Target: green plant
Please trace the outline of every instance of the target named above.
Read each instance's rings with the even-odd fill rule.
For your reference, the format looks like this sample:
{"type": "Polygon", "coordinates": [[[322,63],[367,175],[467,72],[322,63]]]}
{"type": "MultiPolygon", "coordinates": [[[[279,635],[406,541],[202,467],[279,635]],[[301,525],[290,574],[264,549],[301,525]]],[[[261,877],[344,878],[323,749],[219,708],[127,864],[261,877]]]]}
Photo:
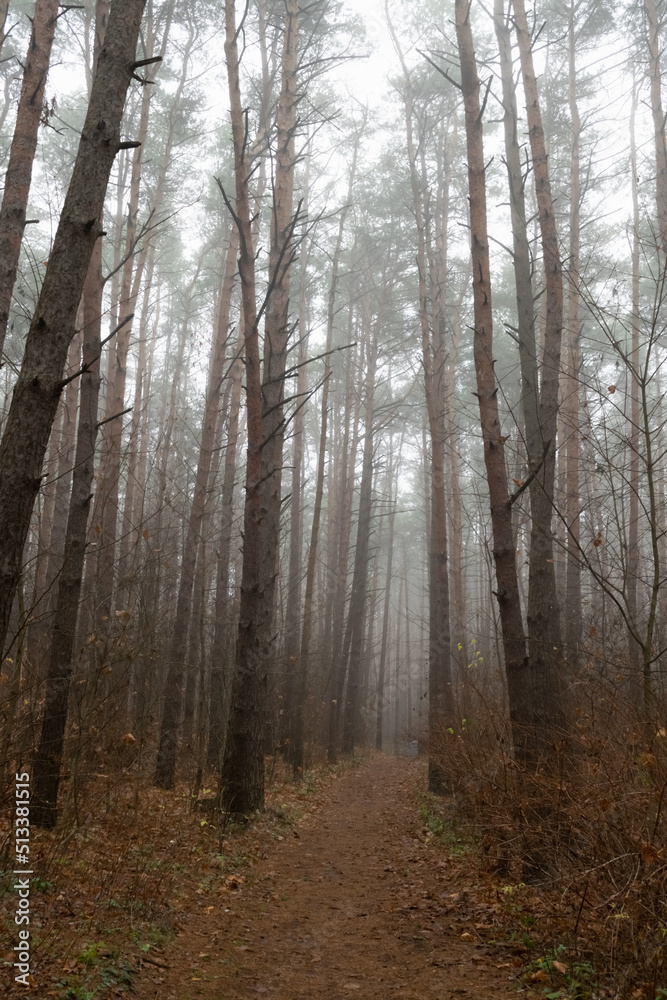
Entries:
{"type": "Polygon", "coordinates": [[[593,995],[592,991],[597,977],[594,967],[588,961],[568,961],[566,957],[566,945],[560,944],[545,955],[531,962],[527,967],[527,972],[533,977],[541,972],[546,979],[547,975],[553,983],[544,989],[546,1000],[587,1000],[593,995]],[[560,982],[564,983],[562,987],[554,990],[554,986],[558,986],[560,982]]]}
{"type": "Polygon", "coordinates": [[[79,955],[77,959],[80,964],[89,965],[94,965],[99,957],[100,950],[106,947],[103,941],[87,945],[79,955]]]}
{"type": "Polygon", "coordinates": [[[83,987],[77,986],[65,986],[65,992],[61,994],[62,1000],[93,1000],[93,993],[89,990],[83,987]]]}

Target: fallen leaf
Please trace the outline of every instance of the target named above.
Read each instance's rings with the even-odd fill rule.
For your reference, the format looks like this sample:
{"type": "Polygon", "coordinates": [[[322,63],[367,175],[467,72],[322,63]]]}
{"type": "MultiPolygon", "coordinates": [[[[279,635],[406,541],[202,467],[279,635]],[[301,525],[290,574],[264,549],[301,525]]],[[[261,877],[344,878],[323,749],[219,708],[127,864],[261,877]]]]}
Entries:
{"type": "Polygon", "coordinates": [[[547,981],[549,977],[545,970],[539,970],[532,974],[530,978],[531,982],[542,982],[547,981]]]}
{"type": "Polygon", "coordinates": [[[470,933],[468,932],[464,932],[463,934],[462,932],[460,939],[464,941],[473,941],[475,940],[474,936],[470,933]]]}
{"type": "Polygon", "coordinates": [[[643,844],[641,848],[641,857],[645,864],[649,864],[653,863],[659,858],[659,851],[651,844],[643,844]]]}
{"type": "Polygon", "coordinates": [[[562,974],[566,974],[568,967],[565,963],[558,961],[553,961],[553,966],[558,972],[562,974]]]}

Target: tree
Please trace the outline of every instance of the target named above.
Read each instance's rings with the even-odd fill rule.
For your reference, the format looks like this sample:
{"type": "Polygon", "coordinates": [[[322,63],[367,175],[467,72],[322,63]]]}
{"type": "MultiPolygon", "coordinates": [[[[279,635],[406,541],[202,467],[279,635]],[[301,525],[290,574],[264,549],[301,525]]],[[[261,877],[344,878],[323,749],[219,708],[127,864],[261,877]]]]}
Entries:
{"type": "MultiPolygon", "coordinates": [[[[44,95],[59,8],[59,0],[36,0],[31,33],[25,60],[21,92],[0,210],[0,357],[4,345],[26,218],[26,214],[39,127],[42,115],[44,95]]],[[[0,8],[0,47],[3,40],[8,2],[0,8]]]]}
{"type": "Polygon", "coordinates": [[[75,165],[53,244],[46,273],[28,335],[24,354],[0,448],[0,520],[4,527],[0,540],[0,645],[5,645],[11,608],[20,573],[22,552],[29,529],[31,512],[40,483],[42,464],[62,387],[62,373],[69,345],[75,330],[76,314],[95,243],[100,237],[99,220],[113,160],[123,145],[120,128],[127,90],[135,70],[136,46],[145,0],[117,0],[111,10],[104,44],[101,52],[75,165]]]}

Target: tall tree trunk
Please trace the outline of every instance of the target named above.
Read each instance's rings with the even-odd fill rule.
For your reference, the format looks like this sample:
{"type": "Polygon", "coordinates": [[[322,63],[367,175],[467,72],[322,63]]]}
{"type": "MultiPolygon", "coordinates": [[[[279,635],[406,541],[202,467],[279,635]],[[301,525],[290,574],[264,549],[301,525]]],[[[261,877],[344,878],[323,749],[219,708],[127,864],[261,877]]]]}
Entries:
{"type": "Polygon", "coordinates": [[[0,0],[0,53],[8,33],[5,30],[8,11],[10,3],[10,0],[0,0]]]}
{"type": "Polygon", "coordinates": [[[225,808],[241,813],[251,811],[263,802],[264,781],[263,756],[264,713],[267,683],[265,658],[258,639],[258,622],[264,611],[260,582],[262,555],[262,510],[260,490],[263,436],[261,379],[255,280],[255,265],[249,195],[249,185],[254,162],[246,143],[245,118],[241,99],[239,54],[234,0],[225,0],[225,46],[233,143],[236,192],[234,215],[240,238],[239,266],[242,300],[242,325],[245,353],[247,425],[246,495],[244,513],[244,537],[239,630],[230,710],[234,723],[227,736],[220,772],[220,796],[225,808]]]}
{"type": "Polygon", "coordinates": [[[225,360],[225,353],[228,340],[229,318],[238,249],[238,232],[233,230],[228,248],[219,305],[218,321],[211,348],[206,396],[200,436],[200,444],[194,490],[183,551],[179,590],[170,649],[156,769],[156,784],[164,788],[173,788],[176,762],[187,639],[200,534],[207,495],[225,360]]]}
{"type": "Polygon", "coordinates": [[[537,714],[547,742],[561,737],[565,724],[560,698],[562,654],[559,607],[556,588],[552,527],[563,312],[563,294],[562,273],[546,149],[524,0],[514,0],[514,11],[524,90],[541,236],[546,289],[546,314],[539,397],[539,427],[542,464],[539,470],[532,469],[534,487],[531,491],[531,536],[529,562],[528,635],[533,687],[534,710],[537,714]]]}
{"type": "MultiPolygon", "coordinates": [[[[391,589],[394,548],[394,529],[397,500],[398,483],[393,462],[393,451],[390,447],[390,454],[387,474],[388,488],[395,481],[394,493],[391,497],[388,525],[387,560],[384,595],[382,631],[380,655],[378,670],[378,681],[375,744],[377,750],[382,752],[384,739],[383,727],[386,674],[388,655],[391,589]]],[[[400,459],[402,448],[402,441],[396,455],[400,459]]]]}
{"type": "MultiPolygon", "coordinates": [[[[102,244],[99,238],[94,245],[83,289],[82,314],[83,319],[79,411],[74,469],[65,537],[64,558],[57,595],[46,686],[45,706],[37,755],[33,765],[33,823],[51,828],[57,820],[57,803],[65,729],[67,724],[69,691],[86,547],[87,524],[92,494],[100,382],[101,322],[103,291],[102,260],[102,244]]],[[[106,33],[109,13],[109,0],[97,0],[95,11],[95,31],[90,80],[92,87],[106,33]]],[[[103,218],[102,211],[99,218],[100,229],[103,218]]],[[[69,385],[78,385],[75,379],[69,385]]]]}
{"type": "MultiPolygon", "coordinates": [[[[13,138],[10,152],[0,213],[0,357],[4,345],[26,218],[26,214],[43,101],[59,7],[59,0],[37,0],[34,11],[13,138]]],[[[6,3],[0,13],[3,40],[7,7],[6,3]]]]}
{"type": "MultiPolygon", "coordinates": [[[[48,564],[45,584],[48,591],[52,587],[62,564],[69,507],[76,440],[78,380],[74,379],[67,384],[62,397],[63,411],[63,424],[60,445],[53,513],[48,549],[48,564]]],[[[65,373],[66,376],[76,373],[81,365],[81,336],[78,332],[71,341],[65,373]]],[[[50,595],[49,606],[54,608],[54,595],[50,595]]]]}
{"type": "Polygon", "coordinates": [[[221,765],[224,745],[225,712],[230,649],[231,613],[232,602],[229,595],[229,583],[233,517],[234,489],[237,471],[236,464],[243,368],[242,360],[243,348],[243,337],[241,333],[236,349],[236,353],[228,374],[231,385],[221,501],[221,527],[217,558],[216,589],[214,621],[214,632],[211,649],[210,705],[209,724],[208,763],[219,771],[221,765]]]}
{"type": "MultiPolygon", "coordinates": [[[[420,179],[413,135],[415,111],[411,80],[399,42],[389,17],[387,0],[385,10],[393,41],[402,66],[406,89],[404,100],[407,144],[417,235],[417,260],[419,284],[419,309],[426,399],[431,443],[431,469],[430,484],[431,506],[429,559],[429,734],[434,746],[444,731],[453,712],[448,564],[447,559],[447,515],[445,493],[445,424],[444,420],[446,360],[445,323],[445,287],[442,281],[443,272],[431,263],[431,308],[434,315],[429,319],[429,292],[427,284],[427,228],[424,216],[425,165],[420,179]]],[[[429,754],[428,786],[432,792],[443,793],[447,777],[433,755],[429,754]]]]}
{"type": "MultiPolygon", "coordinates": [[[[342,747],[343,753],[351,755],[361,736],[361,705],[360,692],[363,646],[367,607],[367,591],[370,535],[371,529],[374,438],[374,394],[377,359],[377,329],[373,330],[369,315],[363,324],[367,327],[368,355],[365,384],[364,439],[360,493],[353,577],[347,630],[350,643],[349,662],[344,717],[342,747]]],[[[377,316],[376,326],[381,328],[381,317],[377,316]]]]}
{"type": "MultiPolygon", "coordinates": [[[[353,376],[355,365],[355,355],[351,351],[346,376],[345,427],[342,449],[340,484],[340,522],[333,613],[333,640],[331,654],[331,676],[332,696],[330,700],[327,755],[329,762],[336,762],[339,744],[339,728],[349,648],[349,641],[344,614],[347,591],[348,569],[356,461],[359,437],[359,418],[361,394],[354,391],[353,376]],[[352,409],[352,398],[356,401],[352,409]],[[350,428],[352,439],[350,444],[350,428]]],[[[359,354],[358,371],[363,372],[364,354],[363,339],[359,354]]]]}
{"type": "MultiPolygon", "coordinates": [[[[119,511],[119,493],[122,453],[123,420],[119,416],[125,408],[125,394],[128,356],[133,322],[125,322],[110,346],[108,365],[109,380],[105,401],[105,423],[98,474],[101,529],[98,570],[99,612],[101,620],[111,620],[116,564],[116,552],[119,511]]],[[[135,266],[138,212],[144,148],[148,132],[150,101],[155,88],[145,84],[142,94],[137,138],[139,143],[133,154],[125,235],[125,260],[123,265],[118,306],[118,315],[121,322],[134,315],[149,243],[145,241],[135,266]]],[[[151,16],[147,32],[147,58],[153,59],[155,39],[151,16]]],[[[153,81],[159,65],[158,61],[148,67],[148,79],[153,81]]]]}
{"type": "Polygon", "coordinates": [[[660,26],[656,0],[644,0],[644,12],[647,22],[648,67],[650,84],[650,98],[654,132],[656,168],[656,199],[658,226],[658,231],[663,252],[667,255],[667,143],[665,133],[665,118],[662,101],[660,53],[661,49],[660,26]]]}
{"type": "MultiPolygon", "coordinates": [[[[307,386],[307,359],[308,341],[306,288],[308,255],[304,249],[301,256],[300,283],[298,371],[296,385],[297,409],[293,420],[292,453],[291,459],[292,467],[289,539],[289,558],[284,630],[285,639],[284,648],[285,672],[283,726],[288,740],[288,755],[294,757],[294,733],[297,708],[296,699],[300,642],[301,608],[303,569],[303,518],[302,503],[305,419],[307,386]]],[[[306,192],[308,189],[309,159],[306,169],[306,192]]],[[[300,773],[301,762],[295,767],[295,773],[300,773]]],[[[304,226],[302,244],[306,236],[306,227],[304,226]]]]}
{"type": "Polygon", "coordinates": [[[71,497],[66,531],[64,560],[60,577],[46,684],[46,694],[40,741],[33,767],[33,798],[30,815],[35,824],[47,827],[54,827],[57,817],[57,802],[64,737],[67,720],[69,690],[85,553],[88,516],[92,494],[100,376],[100,331],[101,299],[96,290],[101,289],[101,241],[97,241],[84,291],[84,332],[79,421],[71,497]]]}
{"type": "Polygon", "coordinates": [[[4,526],[0,538],[0,647],[4,647],[14,594],[19,577],[22,551],[27,537],[34,500],[39,487],[45,451],[62,388],[62,374],[69,345],[74,334],[76,315],[93,249],[101,234],[98,223],[113,161],[120,147],[120,124],[127,91],[132,76],[139,28],[145,0],[114,0],[74,168],[35,313],[29,329],[21,370],[16,384],[0,450],[0,523],[4,526]]]}
{"type": "Polygon", "coordinates": [[[448,362],[448,396],[445,414],[445,427],[447,436],[449,475],[451,494],[449,509],[451,527],[449,537],[451,542],[450,573],[453,616],[452,643],[455,658],[460,668],[465,666],[466,624],[466,603],[464,557],[463,514],[459,465],[459,433],[456,425],[454,405],[453,401],[456,397],[456,371],[461,329],[461,298],[454,306],[452,325],[453,330],[448,362]]]}
{"type": "Polygon", "coordinates": [[[504,454],[504,440],[501,433],[493,361],[493,323],[488,242],[482,113],[480,103],[480,88],[469,16],[470,8],[466,0],[455,0],[456,33],[460,58],[467,144],[474,310],[474,357],[485,463],[490,499],[498,603],[500,612],[514,746],[520,760],[529,760],[533,754],[536,733],[531,732],[533,708],[530,686],[530,673],[521,616],[511,513],[504,454]]]}
{"type": "MultiPolygon", "coordinates": [[[[639,87],[635,82],[630,122],[632,200],[633,204],[632,271],[632,337],[630,359],[631,399],[629,506],[627,581],[626,586],[628,615],[636,630],[638,623],[637,617],[638,605],[637,595],[640,562],[639,545],[640,477],[640,373],[641,360],[639,348],[640,338],[640,222],[635,125],[639,93],[639,87]]],[[[641,650],[631,630],[628,635],[628,651],[631,668],[630,686],[633,702],[639,707],[641,700],[641,650]]]]}
{"type": "Polygon", "coordinates": [[[580,299],[580,202],[581,198],[580,153],[581,122],[577,100],[575,16],[573,4],[569,10],[568,37],[568,95],[571,124],[569,232],[570,239],[567,296],[568,359],[563,404],[563,422],[566,435],[566,475],[565,523],[567,531],[565,652],[571,665],[576,665],[581,636],[582,622],[581,566],[579,549],[580,541],[580,489],[579,478],[580,432],[579,426],[580,412],[579,398],[580,388],[580,337],[581,327],[579,311],[580,299]]]}
{"type": "Polygon", "coordinates": [[[290,757],[295,774],[302,774],[304,765],[305,713],[312,627],[312,616],[322,504],[324,493],[325,468],[327,452],[329,395],[332,370],[332,351],[339,264],[346,219],[352,199],[361,131],[356,138],[350,172],[346,202],[341,211],[338,232],[332,260],[332,271],[328,298],[327,317],[326,353],[321,402],[320,435],[313,518],[308,556],[301,639],[296,672],[297,679],[293,729],[290,747],[290,757]]]}
{"type": "Polygon", "coordinates": [[[248,448],[240,620],[226,744],[220,778],[221,800],[227,810],[244,815],[264,806],[264,732],[267,703],[269,662],[271,653],[281,498],[284,380],[288,335],[289,274],[294,251],[292,206],[295,162],[294,143],[297,109],[297,49],[299,13],[297,0],[286,0],[281,89],[277,118],[277,143],[266,310],[263,381],[259,387],[259,358],[253,258],[244,259],[252,250],[248,201],[248,164],[245,153],[244,119],[240,98],[237,43],[233,2],[226,0],[226,48],[236,175],[236,215],[241,237],[240,268],[245,329],[248,414],[248,448]]]}

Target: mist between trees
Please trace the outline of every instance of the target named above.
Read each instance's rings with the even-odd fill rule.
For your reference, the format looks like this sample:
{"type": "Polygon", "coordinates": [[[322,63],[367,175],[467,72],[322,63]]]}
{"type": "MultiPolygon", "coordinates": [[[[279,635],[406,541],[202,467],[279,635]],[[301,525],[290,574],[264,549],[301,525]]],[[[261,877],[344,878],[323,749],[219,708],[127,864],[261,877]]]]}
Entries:
{"type": "MultiPolygon", "coordinates": [[[[4,193],[0,213],[0,342],[3,351],[0,474],[1,775],[3,795],[16,766],[30,761],[35,823],[80,822],[81,802],[101,773],[125,772],[166,789],[215,783],[219,809],[238,816],[263,808],[266,759],[282,756],[298,781],[312,762],[364,747],[428,753],[430,790],[454,794],[491,838],[499,866],[520,865],[524,882],[585,870],[593,858],[656,856],[627,908],[653,969],[660,965],[656,900],[664,883],[665,685],[667,541],[664,383],[667,256],[667,150],[662,90],[665,10],[656,0],[470,4],[464,0],[376,5],[366,34],[365,5],[326,0],[97,1],[70,8],[39,0],[33,5],[0,3],[4,193]],[[387,87],[361,93],[365,61],[377,69],[379,45],[387,87]]],[[[603,900],[631,862],[615,860],[596,889],[603,900]]]]}

